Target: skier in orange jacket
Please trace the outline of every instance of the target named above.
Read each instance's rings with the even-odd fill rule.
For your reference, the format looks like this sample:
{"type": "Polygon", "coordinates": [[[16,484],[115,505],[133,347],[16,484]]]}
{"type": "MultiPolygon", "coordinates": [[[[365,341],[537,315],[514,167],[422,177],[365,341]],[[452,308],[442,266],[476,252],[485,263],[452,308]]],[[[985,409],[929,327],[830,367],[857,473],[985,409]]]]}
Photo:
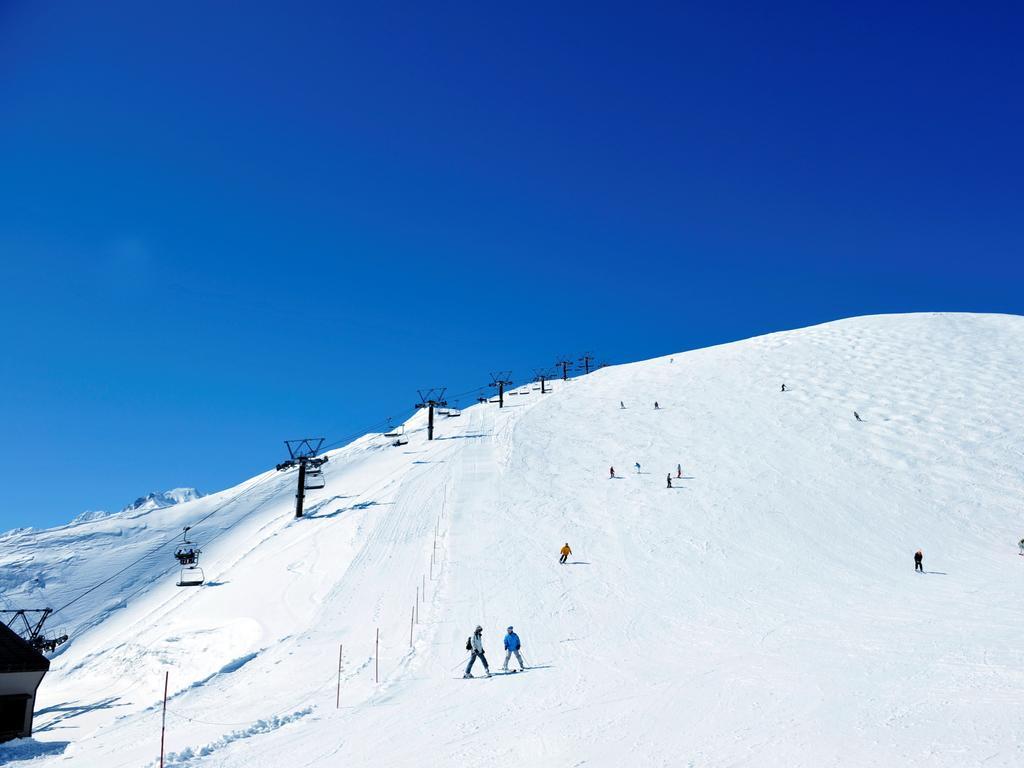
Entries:
{"type": "Polygon", "coordinates": [[[565,564],[568,556],[572,554],[572,551],[567,542],[561,549],[560,552],[561,555],[560,560],[560,564],[565,564]]]}

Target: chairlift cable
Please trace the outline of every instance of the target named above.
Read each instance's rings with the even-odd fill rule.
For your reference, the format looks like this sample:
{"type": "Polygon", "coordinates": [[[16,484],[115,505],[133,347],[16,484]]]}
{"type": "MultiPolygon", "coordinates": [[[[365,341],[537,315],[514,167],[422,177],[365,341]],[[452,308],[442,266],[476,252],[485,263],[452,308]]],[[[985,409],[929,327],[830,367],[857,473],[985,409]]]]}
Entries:
{"type": "MultiPolygon", "coordinates": [[[[123,573],[164,549],[168,544],[173,543],[178,537],[177,533],[171,538],[166,540],[153,547],[142,555],[101,581],[93,585],[71,600],[53,611],[52,616],[73,605],[97,589],[112,581],[123,573]]],[[[277,475],[268,474],[268,476],[229,498],[216,507],[189,527],[191,529],[201,524],[226,507],[257,488],[277,475]]],[[[392,420],[388,418],[378,422],[365,429],[352,433],[322,447],[322,450],[348,443],[361,436],[373,432],[382,425],[389,425],[392,420]]],[[[488,389],[488,384],[449,396],[457,401],[461,398],[488,389]]],[[[214,537],[214,539],[222,535],[223,531],[214,537]]]]}
{"type": "MultiPolygon", "coordinates": [[[[51,616],[55,615],[74,604],[95,590],[113,580],[128,570],[161,551],[169,544],[174,542],[180,534],[176,533],[173,537],[157,544],[142,555],[106,578],[95,584],[69,602],[54,610],[51,616]]],[[[223,502],[190,527],[194,527],[207,520],[215,514],[236,501],[246,494],[254,490],[275,475],[269,475],[262,480],[235,494],[223,502]]]]}
{"type": "MultiPolygon", "coordinates": [[[[145,582],[132,592],[121,598],[126,602],[138,594],[151,586],[151,582],[145,582]]],[[[207,539],[205,539],[206,543],[214,541],[226,532],[230,531],[239,520],[207,539]]],[[[166,566],[158,575],[162,577],[175,570],[179,566],[166,566]]],[[[259,509],[271,500],[269,496],[250,510],[250,513],[259,509]]],[[[255,484],[245,491],[238,494],[238,497],[255,489],[265,480],[261,480],[258,484],[255,484]]],[[[203,520],[208,519],[210,515],[207,515],[203,520]]],[[[195,527],[193,524],[190,529],[195,527]]]]}
{"type": "MultiPolygon", "coordinates": [[[[389,426],[392,421],[392,416],[377,422],[368,427],[353,432],[339,439],[326,444],[320,449],[323,451],[340,445],[347,444],[364,435],[374,433],[382,426],[389,426]]],[[[456,401],[464,397],[486,390],[489,385],[482,385],[456,394],[448,395],[448,397],[456,401]]]]}

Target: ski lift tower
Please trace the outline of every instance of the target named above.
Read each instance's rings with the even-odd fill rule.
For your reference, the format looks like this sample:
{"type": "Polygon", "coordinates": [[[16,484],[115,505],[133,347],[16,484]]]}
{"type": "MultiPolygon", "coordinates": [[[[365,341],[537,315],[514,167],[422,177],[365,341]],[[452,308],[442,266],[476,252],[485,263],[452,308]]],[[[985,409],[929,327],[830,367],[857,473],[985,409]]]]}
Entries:
{"type": "Polygon", "coordinates": [[[551,378],[548,371],[539,369],[535,369],[535,376],[534,381],[538,381],[540,384],[540,390],[542,394],[547,394],[546,384],[547,380],[551,378]]]}
{"type": "Polygon", "coordinates": [[[585,375],[590,373],[590,364],[595,358],[592,352],[587,352],[581,357],[579,361],[584,365],[585,375]]]}
{"type": "Polygon", "coordinates": [[[569,367],[573,365],[573,361],[568,359],[563,356],[563,358],[557,361],[554,365],[562,367],[562,380],[565,381],[567,380],[567,375],[569,367]]]}
{"type": "Polygon", "coordinates": [[[433,388],[426,390],[417,390],[421,402],[414,405],[415,409],[428,408],[428,441],[433,441],[434,425],[434,411],[435,407],[439,407],[447,406],[447,401],[444,401],[445,387],[433,388]]]}
{"type": "Polygon", "coordinates": [[[504,390],[504,386],[512,384],[511,375],[511,371],[502,371],[495,373],[491,373],[492,380],[489,386],[498,388],[499,408],[503,408],[504,390]]]}
{"type": "Polygon", "coordinates": [[[0,615],[7,615],[11,618],[3,620],[4,624],[17,633],[36,651],[40,653],[53,651],[60,645],[68,640],[68,636],[64,633],[50,637],[43,633],[43,625],[54,611],[50,608],[43,609],[16,609],[0,610],[0,615]],[[19,629],[14,628],[15,623],[19,624],[19,629]]]}
{"type": "Polygon", "coordinates": [[[317,469],[329,460],[327,456],[316,456],[326,438],[322,438],[308,438],[297,440],[286,440],[285,443],[290,455],[290,459],[275,466],[278,471],[285,471],[297,466],[299,470],[297,486],[295,518],[302,517],[305,492],[307,467],[317,469]]]}

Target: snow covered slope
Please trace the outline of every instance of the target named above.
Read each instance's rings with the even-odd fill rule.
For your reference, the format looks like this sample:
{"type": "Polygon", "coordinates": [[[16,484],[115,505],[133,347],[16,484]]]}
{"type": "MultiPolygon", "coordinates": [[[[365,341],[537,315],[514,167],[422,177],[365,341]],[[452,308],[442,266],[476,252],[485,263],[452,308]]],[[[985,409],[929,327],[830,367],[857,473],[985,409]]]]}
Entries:
{"type": "Polygon", "coordinates": [[[0,588],[9,603],[71,604],[54,619],[73,633],[40,689],[35,739],[0,747],[0,764],[153,767],[157,759],[164,673],[169,671],[168,766],[755,766],[1024,766],[1020,724],[1024,719],[1024,639],[1020,504],[1024,485],[1024,317],[932,314],[858,318],[599,371],[587,377],[509,398],[505,409],[483,404],[438,422],[439,439],[426,443],[422,412],[409,421],[410,443],[398,449],[372,434],[330,455],[326,490],[309,492],[307,518],[292,518],[294,476],[271,471],[233,489],[179,505],[44,531],[13,532],[0,538],[0,588]],[[515,624],[529,668],[524,674],[463,681],[466,636],[481,623],[492,670],[501,669],[503,628],[515,624]],[[184,524],[194,524],[209,582],[199,589],[175,588],[171,540],[184,524]],[[426,593],[410,645],[410,614],[423,583],[426,593]],[[339,709],[335,687],[340,643],[344,643],[339,709]],[[926,574],[914,573],[912,554],[923,548],[926,574]],[[568,540],[575,554],[560,567],[557,550],[568,540]],[[684,477],[665,487],[679,462],[684,477]]]}

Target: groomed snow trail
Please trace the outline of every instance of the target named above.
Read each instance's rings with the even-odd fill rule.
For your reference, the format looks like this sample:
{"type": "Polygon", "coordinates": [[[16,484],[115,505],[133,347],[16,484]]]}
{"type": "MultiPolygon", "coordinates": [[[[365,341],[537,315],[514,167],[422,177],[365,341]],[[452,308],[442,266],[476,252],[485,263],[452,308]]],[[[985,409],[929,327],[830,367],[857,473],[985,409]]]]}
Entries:
{"type": "MultiPolygon", "coordinates": [[[[197,528],[210,585],[192,591],[174,588],[168,549],[78,602],[64,619],[85,628],[58,658],[40,690],[35,741],[0,749],[9,765],[151,766],[156,764],[163,672],[171,678],[167,741],[170,766],[646,766],[1022,766],[1022,576],[1020,500],[1024,491],[1024,319],[1011,316],[924,314],[858,318],[604,370],[539,392],[465,410],[459,419],[438,419],[439,439],[427,444],[422,413],[409,421],[410,444],[397,449],[370,435],[331,455],[325,490],[309,493],[307,518],[292,519],[293,480],[271,472],[245,484],[246,494],[197,528]],[[462,681],[465,639],[480,622],[492,672],[501,670],[504,627],[515,624],[529,668],[525,673],[462,681]],[[426,593],[409,647],[410,611],[426,576],[426,593]],[[340,708],[335,708],[338,643],[345,643],[340,708]],[[914,574],[912,553],[923,548],[926,574],[914,574]],[[567,565],[558,565],[558,550],[567,540],[574,550],[567,565]]],[[[60,603],[238,492],[234,489],[162,511],[0,537],[0,581],[10,602],[60,603]]]]}

